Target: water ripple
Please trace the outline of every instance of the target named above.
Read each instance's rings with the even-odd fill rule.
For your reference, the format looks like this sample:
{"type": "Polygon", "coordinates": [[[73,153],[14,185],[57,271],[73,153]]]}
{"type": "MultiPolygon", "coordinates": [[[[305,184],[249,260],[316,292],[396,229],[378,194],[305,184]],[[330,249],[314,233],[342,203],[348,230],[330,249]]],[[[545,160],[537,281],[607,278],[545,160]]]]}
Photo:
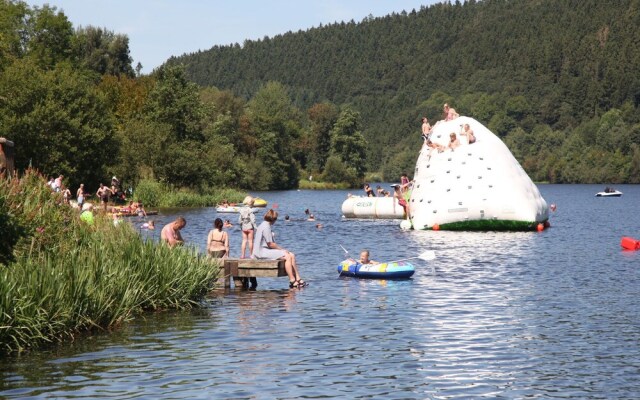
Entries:
{"type": "MultiPolygon", "coordinates": [[[[485,398],[640,398],[640,278],[638,254],[619,252],[619,237],[640,226],[640,218],[623,212],[640,197],[640,187],[624,187],[625,196],[608,203],[592,197],[598,187],[583,185],[563,186],[541,185],[543,196],[559,205],[550,230],[540,233],[402,232],[393,221],[347,221],[337,214],[345,191],[264,193],[264,197],[279,204],[280,213],[302,218],[304,208],[311,207],[324,229],[303,221],[275,224],[277,240],[297,253],[303,273],[313,285],[300,290],[288,290],[284,279],[261,279],[258,291],[217,291],[207,300],[208,306],[200,310],[149,314],[110,334],[98,334],[47,351],[8,359],[0,369],[0,396],[7,398],[202,398],[251,399],[335,398],[444,399],[485,398]],[[427,249],[436,251],[437,258],[428,264],[417,260],[415,278],[403,281],[339,279],[334,268],[343,257],[340,244],[355,254],[362,248],[370,248],[374,259],[398,259],[414,256],[427,249]]],[[[202,246],[215,212],[211,208],[185,212],[189,223],[186,238],[202,246]]],[[[232,245],[237,252],[239,233],[231,231],[232,245]]],[[[174,217],[170,213],[160,217],[160,223],[174,217]]]]}

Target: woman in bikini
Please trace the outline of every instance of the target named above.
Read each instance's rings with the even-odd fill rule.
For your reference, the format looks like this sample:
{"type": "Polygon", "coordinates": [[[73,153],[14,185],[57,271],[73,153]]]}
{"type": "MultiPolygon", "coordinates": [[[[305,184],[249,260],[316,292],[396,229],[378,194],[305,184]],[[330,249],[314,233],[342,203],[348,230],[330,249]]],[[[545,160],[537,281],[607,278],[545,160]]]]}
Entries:
{"type": "Polygon", "coordinates": [[[213,258],[227,258],[229,255],[229,243],[228,234],[222,230],[223,228],[223,221],[218,217],[214,222],[214,229],[209,232],[207,240],[207,251],[209,256],[213,258]]]}

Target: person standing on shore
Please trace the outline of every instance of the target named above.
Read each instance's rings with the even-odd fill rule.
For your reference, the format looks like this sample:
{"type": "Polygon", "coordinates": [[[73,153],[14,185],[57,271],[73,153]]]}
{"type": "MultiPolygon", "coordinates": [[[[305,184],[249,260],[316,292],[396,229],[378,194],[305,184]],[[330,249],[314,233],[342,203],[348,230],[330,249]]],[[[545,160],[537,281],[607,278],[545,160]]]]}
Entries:
{"type": "Polygon", "coordinates": [[[82,208],[82,206],[84,202],[85,193],[84,192],[84,184],[82,183],[81,182],[80,186],[77,191],[77,202],[79,207],[82,208]]]}
{"type": "Polygon", "coordinates": [[[100,182],[100,186],[96,193],[97,197],[99,198],[105,212],[107,211],[107,205],[109,201],[111,190],[107,187],[101,183],[100,182]]]}
{"type": "Polygon", "coordinates": [[[183,245],[184,241],[182,237],[180,232],[186,225],[186,220],[182,217],[178,217],[176,220],[164,226],[161,232],[161,242],[166,243],[169,247],[173,247],[183,245]]]}

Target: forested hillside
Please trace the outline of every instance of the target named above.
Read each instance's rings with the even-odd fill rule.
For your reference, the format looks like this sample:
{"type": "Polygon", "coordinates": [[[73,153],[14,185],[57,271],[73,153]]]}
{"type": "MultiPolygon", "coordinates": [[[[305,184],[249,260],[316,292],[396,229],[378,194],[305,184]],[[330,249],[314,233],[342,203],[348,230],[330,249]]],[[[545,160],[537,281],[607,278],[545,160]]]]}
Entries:
{"type": "Polygon", "coordinates": [[[359,131],[360,115],[347,107],[338,108],[330,104],[318,104],[307,112],[302,112],[293,105],[284,86],[276,82],[264,84],[247,99],[240,98],[227,91],[200,87],[187,79],[183,67],[161,67],[148,76],[140,76],[141,65],[133,69],[127,36],[91,26],[74,28],[64,13],[52,6],[32,7],[20,0],[0,0],[0,135],[15,142],[15,165],[20,172],[31,166],[50,176],[64,175],[64,184],[74,189],[83,182],[87,191],[94,193],[100,182],[108,183],[113,175],[119,177],[125,187],[134,187],[142,180],[154,180],[170,189],[209,192],[225,187],[236,187],[254,190],[297,188],[300,173],[311,160],[329,170],[328,180],[358,184],[364,174],[365,141],[359,131]],[[306,129],[323,139],[324,152],[308,152],[306,129]]]}
{"type": "MultiPolygon", "coordinates": [[[[216,46],[209,50],[170,59],[167,64],[185,64],[187,77],[200,85],[228,90],[245,99],[250,99],[270,80],[282,83],[295,107],[309,110],[308,115],[321,104],[332,113],[344,106],[362,115],[360,130],[367,142],[366,166],[369,171],[384,171],[386,179],[396,179],[402,170],[411,171],[421,144],[419,133],[420,117],[424,115],[433,120],[439,119],[443,102],[451,103],[460,114],[474,117],[501,136],[531,176],[538,181],[563,182],[640,182],[640,4],[639,0],[487,0],[440,4],[384,17],[339,23],[228,46],[216,46]]],[[[318,137],[308,119],[300,124],[302,150],[315,154],[324,140],[324,156],[319,160],[297,158],[298,165],[317,172],[326,168],[328,139],[318,137]]]]}

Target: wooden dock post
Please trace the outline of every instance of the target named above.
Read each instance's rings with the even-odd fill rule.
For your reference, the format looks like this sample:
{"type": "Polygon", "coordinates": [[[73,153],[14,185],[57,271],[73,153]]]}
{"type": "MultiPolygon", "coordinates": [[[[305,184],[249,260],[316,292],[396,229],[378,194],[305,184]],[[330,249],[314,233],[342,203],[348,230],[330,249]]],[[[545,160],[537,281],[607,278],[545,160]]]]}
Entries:
{"type": "Polygon", "coordinates": [[[226,258],[224,261],[224,270],[225,288],[231,288],[230,282],[232,277],[234,281],[234,287],[238,288],[243,287],[242,278],[275,277],[287,276],[285,268],[285,260],[251,259],[226,258]]]}

